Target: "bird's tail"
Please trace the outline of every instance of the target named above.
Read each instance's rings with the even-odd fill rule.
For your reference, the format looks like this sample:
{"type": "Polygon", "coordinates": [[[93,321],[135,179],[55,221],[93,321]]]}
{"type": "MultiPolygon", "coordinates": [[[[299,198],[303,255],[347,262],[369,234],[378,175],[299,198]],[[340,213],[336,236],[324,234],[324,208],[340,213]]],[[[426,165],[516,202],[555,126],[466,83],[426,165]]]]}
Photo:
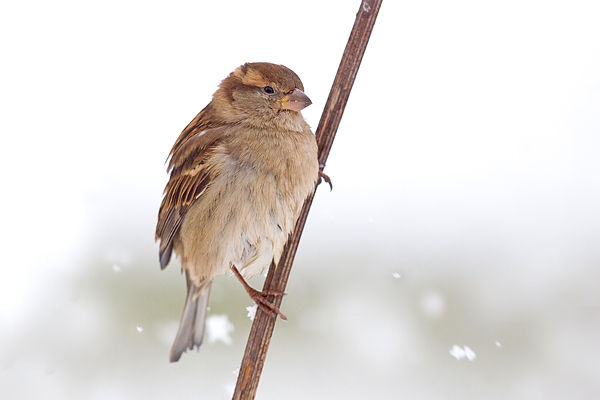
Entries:
{"type": "Polygon", "coordinates": [[[208,282],[200,291],[191,282],[188,277],[187,282],[187,296],[180,324],[170,355],[170,362],[177,362],[185,351],[201,345],[203,338],[205,325],[205,321],[208,309],[208,304],[212,282],[208,282]]]}

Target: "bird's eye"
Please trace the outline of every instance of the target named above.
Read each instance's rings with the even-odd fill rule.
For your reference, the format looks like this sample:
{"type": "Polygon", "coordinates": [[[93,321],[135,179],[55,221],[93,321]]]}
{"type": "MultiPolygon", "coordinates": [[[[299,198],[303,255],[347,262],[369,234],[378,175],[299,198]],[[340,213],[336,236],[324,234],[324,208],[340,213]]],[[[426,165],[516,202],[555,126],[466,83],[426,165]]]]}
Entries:
{"type": "Polygon", "coordinates": [[[268,94],[272,94],[274,93],[274,89],[270,86],[266,86],[262,89],[268,94]]]}

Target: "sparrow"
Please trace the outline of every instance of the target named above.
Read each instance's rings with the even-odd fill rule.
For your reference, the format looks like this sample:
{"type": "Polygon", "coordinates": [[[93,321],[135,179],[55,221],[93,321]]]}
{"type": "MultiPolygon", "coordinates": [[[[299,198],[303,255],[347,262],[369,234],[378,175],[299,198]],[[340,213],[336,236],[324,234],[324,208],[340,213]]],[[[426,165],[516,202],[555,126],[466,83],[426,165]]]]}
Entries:
{"type": "Polygon", "coordinates": [[[281,312],[267,301],[266,296],[280,293],[260,292],[250,287],[245,280],[264,271],[273,261],[277,264],[287,239],[294,227],[304,201],[315,189],[320,174],[316,139],[300,111],[311,104],[298,75],[285,66],[262,62],[241,65],[220,83],[210,102],[185,128],[174,143],[167,160],[170,175],[159,210],[155,239],[160,242],[159,257],[161,269],[166,268],[174,251],[179,258],[187,281],[187,296],[179,328],[170,355],[170,362],[177,362],[185,351],[199,347],[202,343],[211,285],[216,276],[232,272],[240,281],[250,296],[264,312],[286,318],[281,312]]]}

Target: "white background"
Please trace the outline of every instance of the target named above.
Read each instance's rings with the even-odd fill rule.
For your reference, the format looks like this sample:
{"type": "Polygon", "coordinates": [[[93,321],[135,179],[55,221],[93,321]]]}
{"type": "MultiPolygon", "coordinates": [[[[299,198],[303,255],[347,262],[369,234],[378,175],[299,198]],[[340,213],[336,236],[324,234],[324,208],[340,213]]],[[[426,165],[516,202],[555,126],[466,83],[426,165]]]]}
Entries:
{"type": "MultiPolygon", "coordinates": [[[[333,178],[334,192],[319,188],[282,307],[291,322],[278,322],[258,392],[259,399],[597,399],[600,393],[600,5],[597,1],[435,1],[403,2],[388,0],[383,4],[325,171],[333,178]],[[449,353],[453,345],[468,346],[477,358],[457,360],[449,353]]],[[[303,113],[315,129],[359,5],[358,1],[165,1],[56,1],[3,2],[0,6],[0,148],[1,162],[0,397],[8,399],[229,399],[250,326],[245,309],[251,302],[234,278],[221,277],[214,284],[210,314],[226,314],[235,326],[231,345],[207,342],[198,353],[185,354],[178,365],[166,361],[184,301],[185,284],[176,262],[161,273],[152,236],[166,175],[163,163],[176,136],[210,99],[220,80],[244,61],[268,61],[284,64],[297,72],[314,104],[303,113]]]]}

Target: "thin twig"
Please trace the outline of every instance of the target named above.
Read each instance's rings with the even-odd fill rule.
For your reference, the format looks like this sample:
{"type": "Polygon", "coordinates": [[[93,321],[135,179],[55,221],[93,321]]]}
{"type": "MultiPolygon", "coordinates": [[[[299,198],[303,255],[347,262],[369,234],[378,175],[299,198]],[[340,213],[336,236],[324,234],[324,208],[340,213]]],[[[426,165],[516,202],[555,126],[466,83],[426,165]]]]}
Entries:
{"type": "MultiPolygon", "coordinates": [[[[317,129],[316,136],[319,147],[319,161],[321,165],[325,165],[357,73],[382,2],[382,0],[364,0],[361,4],[327,101],[317,129]]],[[[251,329],[239,373],[233,400],[253,400],[255,396],[264,363],[274,328],[276,318],[258,309],[251,329]]],[[[305,202],[295,228],[286,245],[276,269],[272,263],[264,285],[263,290],[284,292],[298,245],[314,195],[313,193],[305,202]]],[[[270,301],[278,308],[281,303],[281,296],[273,296],[270,301]]]]}

